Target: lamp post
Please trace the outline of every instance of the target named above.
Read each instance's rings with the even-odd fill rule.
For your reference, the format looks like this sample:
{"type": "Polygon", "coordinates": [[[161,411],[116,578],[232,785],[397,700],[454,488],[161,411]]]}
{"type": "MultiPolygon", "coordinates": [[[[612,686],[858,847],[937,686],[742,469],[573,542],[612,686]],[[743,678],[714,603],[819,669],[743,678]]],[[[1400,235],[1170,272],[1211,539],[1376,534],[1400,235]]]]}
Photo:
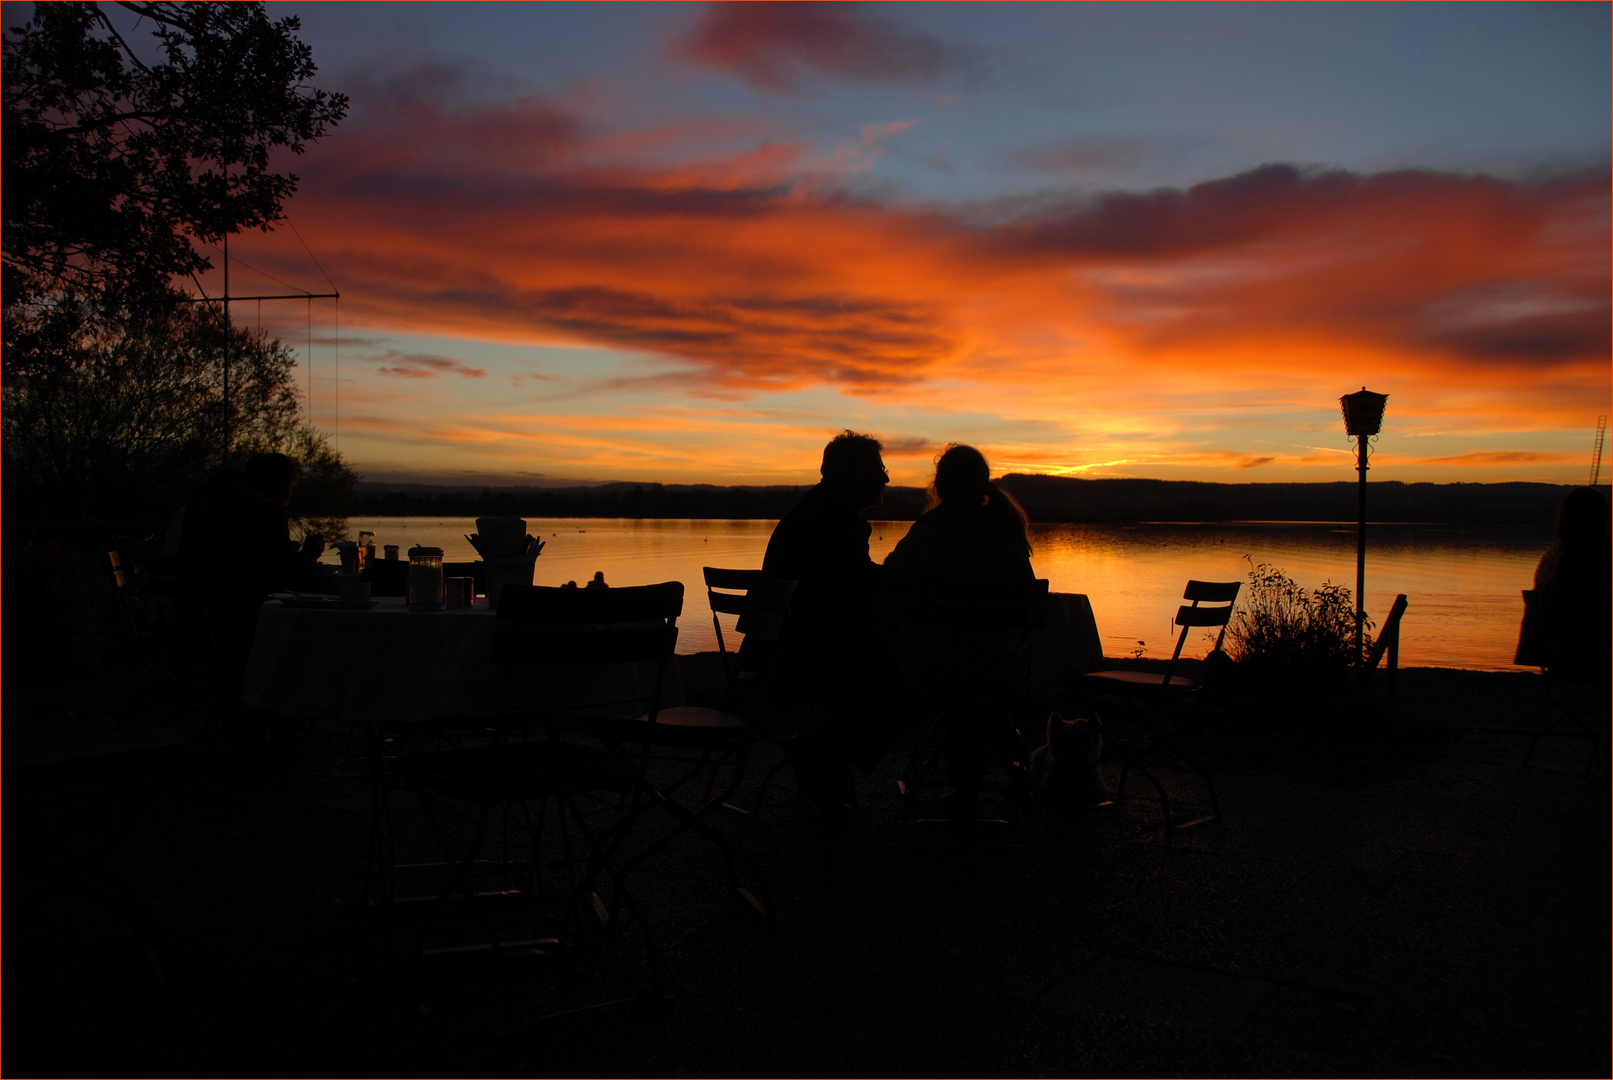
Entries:
{"type": "Polygon", "coordinates": [[[1369,442],[1379,434],[1388,395],[1369,392],[1364,386],[1360,391],[1340,397],[1340,402],[1348,435],[1357,440],[1358,504],[1358,537],[1356,591],[1356,659],[1358,664],[1363,656],[1364,622],[1364,575],[1366,540],[1366,501],[1369,442]]]}

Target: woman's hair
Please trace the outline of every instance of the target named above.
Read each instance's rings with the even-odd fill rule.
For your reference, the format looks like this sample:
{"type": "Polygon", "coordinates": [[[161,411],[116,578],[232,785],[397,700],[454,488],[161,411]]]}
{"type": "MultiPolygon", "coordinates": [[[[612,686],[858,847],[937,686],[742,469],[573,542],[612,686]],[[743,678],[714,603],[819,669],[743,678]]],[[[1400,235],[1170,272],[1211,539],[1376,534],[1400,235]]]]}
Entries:
{"type": "Polygon", "coordinates": [[[930,509],[946,502],[968,506],[981,506],[1030,553],[1031,547],[1028,535],[1028,518],[1016,500],[990,480],[989,464],[983,455],[972,446],[954,443],[948,445],[936,459],[936,468],[930,489],[930,509]]]}
{"type": "Polygon", "coordinates": [[[1580,487],[1570,491],[1560,505],[1556,526],[1558,539],[1565,546],[1589,545],[1606,537],[1609,526],[1609,512],[1607,503],[1596,488],[1580,487]]]}

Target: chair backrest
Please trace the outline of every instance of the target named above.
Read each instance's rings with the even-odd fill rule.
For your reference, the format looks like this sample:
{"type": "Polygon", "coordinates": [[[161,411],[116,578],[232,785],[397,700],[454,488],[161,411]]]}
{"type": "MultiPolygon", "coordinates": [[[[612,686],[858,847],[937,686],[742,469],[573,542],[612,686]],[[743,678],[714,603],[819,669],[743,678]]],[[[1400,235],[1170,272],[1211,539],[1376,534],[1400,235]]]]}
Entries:
{"type": "Polygon", "coordinates": [[[129,581],[121,550],[111,549],[108,554],[116,596],[126,629],[132,638],[140,638],[140,626],[129,593],[129,581]]]}
{"type": "Polygon", "coordinates": [[[683,584],[675,581],[648,586],[589,589],[507,585],[501,595],[492,637],[491,660],[503,671],[501,695],[506,713],[530,716],[534,710],[510,706],[519,672],[543,669],[544,696],[554,703],[536,712],[581,717],[600,715],[648,715],[653,725],[661,708],[667,667],[672,659],[677,638],[676,620],[682,609],[683,584]]]}
{"type": "Polygon", "coordinates": [[[747,611],[746,595],[752,586],[764,578],[761,570],[703,567],[703,572],[716,640],[726,676],[731,683],[733,676],[729,652],[719,616],[723,614],[742,617],[747,611]]]}
{"type": "Polygon", "coordinates": [[[732,691],[734,680],[744,674],[735,670],[722,628],[720,615],[737,616],[735,630],[751,642],[744,650],[754,658],[765,658],[768,650],[757,647],[777,644],[787,620],[797,582],[767,577],[759,570],[704,567],[703,571],[715,634],[726,677],[732,691]]]}
{"type": "Polygon", "coordinates": [[[587,589],[511,585],[501,597],[493,639],[492,662],[502,666],[544,667],[651,661],[664,662],[672,656],[677,638],[676,619],[682,612],[683,584],[675,581],[646,586],[587,589]]]}
{"type": "Polygon", "coordinates": [[[1391,696],[1394,691],[1394,681],[1397,675],[1400,632],[1400,625],[1408,605],[1406,594],[1398,594],[1360,671],[1359,678],[1364,683],[1369,681],[1387,651],[1388,658],[1387,669],[1389,673],[1391,696]]]}
{"type": "Polygon", "coordinates": [[[1173,622],[1182,629],[1162,681],[1167,685],[1183,650],[1188,633],[1195,627],[1220,627],[1214,648],[1221,649],[1242,582],[1209,582],[1189,580],[1182,596],[1191,603],[1179,608],[1173,622]]]}
{"type": "Polygon", "coordinates": [[[1606,614],[1605,587],[1591,591],[1570,589],[1560,579],[1521,593],[1526,607],[1514,664],[1540,667],[1544,671],[1575,681],[1605,682],[1609,678],[1613,649],[1609,641],[1609,624],[1606,614]]]}

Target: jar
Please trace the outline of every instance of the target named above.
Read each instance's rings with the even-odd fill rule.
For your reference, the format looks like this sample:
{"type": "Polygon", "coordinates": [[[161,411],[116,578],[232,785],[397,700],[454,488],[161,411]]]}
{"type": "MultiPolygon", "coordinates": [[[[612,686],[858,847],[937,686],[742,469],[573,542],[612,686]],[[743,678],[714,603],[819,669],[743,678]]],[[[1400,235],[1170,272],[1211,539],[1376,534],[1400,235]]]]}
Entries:
{"type": "Polygon", "coordinates": [[[407,582],[407,598],[410,609],[417,611],[439,611],[444,609],[446,601],[443,550],[439,547],[414,547],[409,550],[409,566],[407,582]]]}
{"type": "Polygon", "coordinates": [[[400,548],[400,545],[394,544],[384,545],[384,556],[387,561],[398,561],[400,548]]]}

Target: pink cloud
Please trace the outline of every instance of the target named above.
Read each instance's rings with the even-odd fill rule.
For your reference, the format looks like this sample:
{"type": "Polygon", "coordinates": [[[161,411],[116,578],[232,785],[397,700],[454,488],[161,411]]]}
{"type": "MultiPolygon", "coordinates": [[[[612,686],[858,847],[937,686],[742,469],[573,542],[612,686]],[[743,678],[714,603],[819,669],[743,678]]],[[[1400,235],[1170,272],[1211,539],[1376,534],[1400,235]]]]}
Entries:
{"type": "Polygon", "coordinates": [[[487,370],[480,368],[474,368],[454,358],[422,353],[402,353],[392,349],[380,355],[363,358],[369,362],[375,363],[380,374],[389,376],[411,378],[431,378],[444,374],[455,374],[469,378],[479,378],[487,376],[487,370]]]}
{"type": "Polygon", "coordinates": [[[967,62],[965,57],[930,36],[903,32],[889,22],[866,15],[855,4],[802,2],[713,3],[693,29],[669,47],[672,55],[731,74],[760,89],[778,93],[794,93],[809,75],[860,82],[903,81],[926,82],[967,62]]]}

